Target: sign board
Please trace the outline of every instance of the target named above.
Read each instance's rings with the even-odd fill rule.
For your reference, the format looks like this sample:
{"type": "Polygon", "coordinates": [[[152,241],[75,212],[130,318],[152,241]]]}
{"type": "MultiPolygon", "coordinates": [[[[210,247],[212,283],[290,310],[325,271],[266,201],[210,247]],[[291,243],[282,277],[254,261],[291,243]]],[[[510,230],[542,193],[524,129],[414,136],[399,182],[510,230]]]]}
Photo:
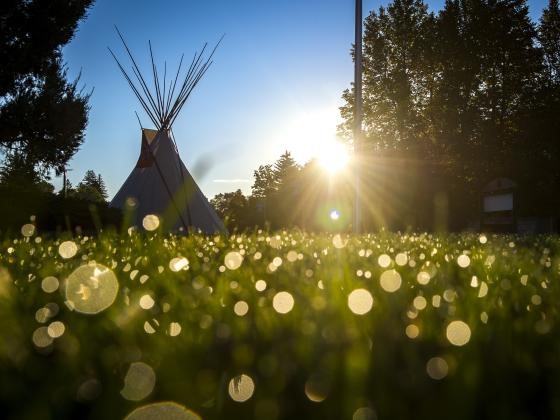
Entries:
{"type": "Polygon", "coordinates": [[[484,197],[484,202],[483,204],[484,212],[488,212],[513,211],[513,193],[507,193],[505,194],[491,195],[484,197]]]}

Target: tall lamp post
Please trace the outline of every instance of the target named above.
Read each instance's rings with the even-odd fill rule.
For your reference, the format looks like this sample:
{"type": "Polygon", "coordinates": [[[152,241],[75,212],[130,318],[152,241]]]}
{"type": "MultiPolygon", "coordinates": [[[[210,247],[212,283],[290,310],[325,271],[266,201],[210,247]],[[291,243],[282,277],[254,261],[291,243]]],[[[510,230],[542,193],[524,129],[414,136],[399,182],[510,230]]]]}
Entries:
{"type": "Polygon", "coordinates": [[[362,13],[363,11],[362,0],[356,0],[355,19],[355,47],[354,51],[355,55],[354,84],[355,91],[354,112],[354,125],[353,129],[354,149],[355,192],[354,215],[354,220],[353,227],[354,233],[358,234],[361,232],[362,224],[361,201],[361,164],[360,151],[362,132],[362,120],[363,116],[362,101],[362,13]]]}

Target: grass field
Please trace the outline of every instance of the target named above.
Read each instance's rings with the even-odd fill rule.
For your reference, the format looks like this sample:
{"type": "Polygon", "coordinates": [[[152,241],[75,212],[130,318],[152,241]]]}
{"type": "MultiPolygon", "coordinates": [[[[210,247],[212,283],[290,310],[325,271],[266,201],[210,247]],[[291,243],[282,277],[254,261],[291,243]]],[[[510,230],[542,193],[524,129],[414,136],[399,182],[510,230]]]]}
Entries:
{"type": "Polygon", "coordinates": [[[560,238],[553,236],[526,237],[470,234],[446,235],[384,233],[362,236],[302,233],[298,231],[212,237],[175,237],[153,232],[102,233],[94,237],[44,237],[30,225],[25,225],[21,237],[0,239],[0,417],[10,419],[116,419],[129,418],[226,419],[505,419],[560,418],[560,349],[559,322],[560,238]],[[179,405],[153,403],[171,400],[179,405]]]}

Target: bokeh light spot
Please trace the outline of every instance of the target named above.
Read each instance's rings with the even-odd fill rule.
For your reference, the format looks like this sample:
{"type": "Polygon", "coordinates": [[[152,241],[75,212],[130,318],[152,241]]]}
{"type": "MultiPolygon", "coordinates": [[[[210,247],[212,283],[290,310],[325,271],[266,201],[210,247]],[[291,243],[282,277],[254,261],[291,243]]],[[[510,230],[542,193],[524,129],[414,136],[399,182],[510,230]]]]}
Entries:
{"type": "Polygon", "coordinates": [[[469,266],[470,264],[470,259],[467,255],[463,254],[457,258],[457,263],[461,268],[465,268],[469,266]]]}
{"type": "Polygon", "coordinates": [[[136,409],[126,416],[125,420],[203,420],[200,416],[194,412],[174,402],[160,402],[147,405],[136,409]]]}
{"type": "Polygon", "coordinates": [[[395,270],[387,270],[382,273],[380,279],[380,284],[383,289],[387,292],[392,293],[397,291],[401,287],[402,281],[400,274],[395,270]]]}
{"type": "Polygon", "coordinates": [[[142,224],[145,230],[149,231],[153,231],[157,229],[159,226],[160,222],[158,216],[151,214],[147,215],[143,218],[142,224]]]}
{"type": "Polygon", "coordinates": [[[273,307],[277,312],[281,314],[285,314],[289,312],[293,309],[294,305],[294,298],[289,292],[283,291],[276,294],[273,299],[273,307]]]}
{"type": "Polygon", "coordinates": [[[145,294],[140,298],[139,303],[140,307],[145,310],[149,310],[150,309],[154,306],[155,302],[153,298],[149,294],[145,294]]]}
{"type": "Polygon", "coordinates": [[[470,339],[471,335],[471,331],[469,325],[462,321],[452,321],[447,327],[446,334],[448,341],[452,344],[456,346],[462,346],[468,343],[470,339]]]}
{"type": "Polygon", "coordinates": [[[255,389],[255,385],[253,379],[247,375],[243,374],[232,378],[229,382],[228,391],[231,399],[237,402],[244,402],[250,399],[253,394],[255,389]]]}
{"type": "Polygon", "coordinates": [[[65,259],[69,259],[75,256],[78,250],[78,247],[75,242],[71,241],[63,241],[59,246],[59,247],[58,251],[61,257],[65,259]]]}
{"type": "Polygon", "coordinates": [[[427,373],[432,379],[436,380],[440,380],[446,377],[448,373],[448,365],[444,358],[438,357],[433,357],[427,362],[426,369],[427,373]]]}
{"type": "Polygon", "coordinates": [[[59,282],[57,278],[52,276],[51,276],[44,278],[41,283],[41,287],[44,292],[47,293],[52,293],[59,289],[59,282]]]}
{"type": "Polygon", "coordinates": [[[304,390],[307,397],[311,402],[319,403],[323,401],[327,398],[329,390],[329,383],[319,376],[308,378],[305,384],[304,390]]]}
{"type": "Polygon", "coordinates": [[[355,314],[359,315],[363,315],[367,313],[372,309],[373,305],[373,298],[371,294],[368,290],[364,289],[356,289],[351,292],[348,296],[347,304],[351,311],[355,314]]]}
{"type": "Polygon", "coordinates": [[[26,224],[21,227],[21,234],[25,237],[30,237],[34,235],[36,230],[34,225],[32,224],[26,224]]]}
{"type": "Polygon", "coordinates": [[[67,302],[71,308],[81,313],[88,314],[96,314],[106,309],[112,305],[116,298],[119,289],[119,285],[114,273],[108,268],[100,264],[89,264],[78,267],[66,280],[65,294],[67,302]]]}
{"type": "Polygon", "coordinates": [[[374,410],[369,407],[361,407],[356,410],[353,415],[352,420],[377,420],[377,416],[374,410]]]}
{"type": "Polygon", "coordinates": [[[48,335],[52,338],[57,338],[61,337],[64,333],[66,328],[64,324],[63,323],[59,321],[55,321],[48,325],[47,331],[48,335]]]}
{"type": "Polygon", "coordinates": [[[419,335],[420,331],[418,327],[419,326],[413,325],[415,324],[411,324],[406,327],[405,332],[408,338],[413,339],[417,338],[419,335]]]}
{"type": "Polygon", "coordinates": [[[266,289],[267,285],[267,283],[263,280],[258,280],[255,284],[255,289],[260,292],[264,291],[266,289]]]}
{"type": "Polygon", "coordinates": [[[178,272],[182,270],[188,270],[189,266],[189,262],[187,258],[181,257],[177,257],[175,258],[174,258],[170,261],[169,266],[170,270],[174,272],[178,272]]]}
{"type": "Polygon", "coordinates": [[[124,379],[124,386],[120,393],[126,399],[132,401],[139,401],[151,394],[154,388],[156,380],[156,375],[153,369],[145,363],[141,362],[136,362],[131,364],[124,379]]]}
{"type": "Polygon", "coordinates": [[[332,241],[333,245],[336,249],[340,249],[344,248],[347,244],[348,243],[348,239],[347,238],[343,238],[340,234],[336,234],[335,236],[334,234],[332,241]]]}
{"type": "Polygon", "coordinates": [[[422,285],[425,285],[429,283],[431,278],[430,274],[424,271],[420,271],[417,275],[417,282],[422,285]]]}
{"type": "Polygon", "coordinates": [[[391,265],[391,260],[390,256],[386,254],[383,254],[378,257],[378,263],[380,267],[385,268],[389,267],[390,263],[391,265]]]}
{"type": "Polygon", "coordinates": [[[241,265],[243,261],[243,257],[239,252],[233,251],[228,253],[227,253],[224,259],[224,265],[230,270],[234,270],[238,269],[241,265]]]}
{"type": "Polygon", "coordinates": [[[246,315],[248,313],[249,309],[249,305],[244,301],[238,301],[234,306],[234,311],[236,315],[241,317],[246,315]]]}

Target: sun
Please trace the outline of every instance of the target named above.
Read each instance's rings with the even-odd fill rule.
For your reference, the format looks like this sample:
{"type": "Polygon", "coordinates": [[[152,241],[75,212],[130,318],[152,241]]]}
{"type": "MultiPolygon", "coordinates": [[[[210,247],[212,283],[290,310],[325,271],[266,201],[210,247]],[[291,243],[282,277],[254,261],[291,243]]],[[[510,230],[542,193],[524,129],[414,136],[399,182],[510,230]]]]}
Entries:
{"type": "Polygon", "coordinates": [[[347,147],[341,143],[336,141],[332,141],[325,144],[318,154],[317,159],[320,165],[331,175],[336,175],[347,167],[349,160],[349,153],[347,147]]]}
{"type": "Polygon", "coordinates": [[[348,166],[350,159],[350,153],[348,147],[339,141],[336,135],[337,126],[340,122],[339,107],[335,104],[331,106],[297,111],[286,118],[287,122],[277,133],[277,142],[284,148],[290,151],[297,162],[303,165],[313,159],[331,176],[337,175],[348,166]]]}

